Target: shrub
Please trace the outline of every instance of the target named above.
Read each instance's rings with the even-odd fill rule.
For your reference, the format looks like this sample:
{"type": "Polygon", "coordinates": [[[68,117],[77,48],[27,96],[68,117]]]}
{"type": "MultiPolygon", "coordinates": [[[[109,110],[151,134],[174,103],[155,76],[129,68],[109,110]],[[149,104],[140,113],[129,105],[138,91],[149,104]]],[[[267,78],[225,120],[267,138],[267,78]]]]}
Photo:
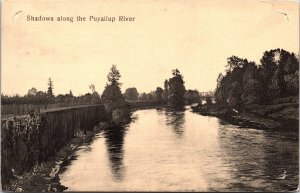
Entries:
{"type": "Polygon", "coordinates": [[[112,112],[112,122],[117,125],[119,126],[122,125],[126,124],[130,122],[130,111],[127,109],[123,108],[121,109],[117,109],[112,112]]]}

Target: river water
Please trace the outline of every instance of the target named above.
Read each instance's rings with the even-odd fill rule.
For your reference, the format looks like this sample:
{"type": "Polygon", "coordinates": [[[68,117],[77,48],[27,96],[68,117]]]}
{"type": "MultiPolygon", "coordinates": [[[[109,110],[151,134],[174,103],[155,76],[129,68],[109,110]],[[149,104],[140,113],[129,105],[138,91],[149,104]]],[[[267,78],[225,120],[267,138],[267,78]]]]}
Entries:
{"type": "Polygon", "coordinates": [[[277,191],[294,190],[298,188],[298,133],[294,131],[278,131],[260,130],[248,128],[240,128],[214,117],[203,116],[193,113],[188,107],[185,111],[174,112],[161,109],[139,110],[133,113],[134,120],[126,128],[102,131],[97,135],[92,143],[84,145],[76,153],[75,158],[60,176],[62,185],[68,187],[68,191],[277,191]]]}

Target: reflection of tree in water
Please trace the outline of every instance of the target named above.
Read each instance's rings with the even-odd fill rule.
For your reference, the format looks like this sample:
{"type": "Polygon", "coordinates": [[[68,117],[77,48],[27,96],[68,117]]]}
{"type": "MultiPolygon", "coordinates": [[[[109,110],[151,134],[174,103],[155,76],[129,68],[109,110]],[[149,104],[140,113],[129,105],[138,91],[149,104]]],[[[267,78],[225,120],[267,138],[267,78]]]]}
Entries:
{"type": "Polygon", "coordinates": [[[111,127],[113,128],[109,128],[104,131],[104,135],[106,140],[106,145],[111,166],[111,170],[114,178],[114,180],[119,182],[123,180],[124,174],[124,167],[123,162],[124,152],[123,148],[125,132],[125,128],[119,127],[111,127]]]}
{"type": "Polygon", "coordinates": [[[185,112],[184,110],[176,111],[171,110],[167,110],[165,111],[166,119],[166,124],[171,126],[176,134],[180,137],[181,137],[184,131],[183,126],[185,122],[185,112]]]}

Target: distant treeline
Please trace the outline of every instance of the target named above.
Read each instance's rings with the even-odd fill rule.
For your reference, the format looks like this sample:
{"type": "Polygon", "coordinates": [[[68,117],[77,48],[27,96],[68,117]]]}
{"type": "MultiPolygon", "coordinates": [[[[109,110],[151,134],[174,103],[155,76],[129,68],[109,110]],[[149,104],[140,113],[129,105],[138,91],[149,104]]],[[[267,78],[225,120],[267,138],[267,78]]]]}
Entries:
{"type": "Polygon", "coordinates": [[[96,93],[90,94],[92,93],[87,93],[84,95],[78,96],[74,96],[69,94],[65,94],[65,95],[61,94],[54,96],[49,97],[45,92],[39,91],[35,94],[27,94],[23,96],[16,95],[12,96],[5,95],[1,94],[1,103],[2,105],[7,104],[32,104],[36,105],[57,104],[57,103],[62,104],[76,105],[89,104],[100,103],[100,96],[96,93]]]}
{"type": "Polygon", "coordinates": [[[29,92],[23,96],[21,96],[17,94],[13,96],[9,96],[7,95],[1,94],[1,103],[2,105],[7,104],[27,104],[38,105],[57,104],[66,104],[62,106],[66,106],[83,105],[90,104],[96,104],[100,103],[100,95],[95,91],[95,87],[94,84],[89,85],[90,90],[91,88],[91,93],[87,93],[84,95],[78,96],[74,96],[71,90],[70,90],[68,94],[58,94],[56,97],[53,92],[54,87],[53,82],[50,77],[48,80],[48,88],[46,92],[42,91],[38,91],[37,89],[33,87],[27,91],[29,92]]]}
{"type": "Polygon", "coordinates": [[[299,97],[299,56],[298,56],[280,48],[264,52],[259,65],[254,62],[234,56],[229,57],[225,75],[220,74],[217,80],[217,85],[215,93],[215,98],[217,103],[227,105],[233,107],[242,107],[248,104],[265,104],[285,102],[293,102],[292,100],[299,97]]]}
{"type": "MultiPolygon", "coordinates": [[[[278,48],[273,50],[267,51],[263,54],[259,65],[254,62],[236,56],[232,56],[228,58],[225,75],[221,74],[218,76],[217,85],[215,92],[215,101],[220,104],[238,108],[248,104],[262,104],[288,102],[298,97],[299,81],[299,58],[293,53],[278,48]]],[[[71,89],[68,94],[60,94],[56,96],[53,93],[53,81],[49,77],[47,92],[39,91],[34,88],[29,89],[25,96],[14,95],[16,96],[9,96],[1,94],[1,104],[40,104],[44,105],[57,103],[69,106],[87,104],[95,104],[104,103],[108,101],[109,105],[114,106],[116,101],[123,101],[121,107],[125,101],[143,101],[148,100],[159,101],[163,101],[171,107],[176,108],[187,104],[198,103],[202,104],[200,93],[196,90],[186,90],[182,74],[176,68],[172,72],[172,77],[163,81],[164,88],[158,87],[149,93],[139,93],[135,87],[127,88],[124,94],[120,91],[120,84],[118,81],[121,75],[114,64],[108,76],[108,84],[101,96],[96,92],[94,84],[88,85],[92,92],[79,96],[73,96],[71,89]]],[[[211,102],[209,95],[206,101],[211,102]]]]}
{"type": "MultiPolygon", "coordinates": [[[[56,97],[53,93],[53,83],[50,77],[49,79],[48,88],[48,92],[39,91],[34,87],[28,90],[27,94],[23,96],[18,95],[10,96],[1,94],[1,105],[12,104],[21,104],[44,105],[47,109],[47,104],[60,104],[60,106],[72,106],[76,105],[97,104],[102,103],[100,95],[95,91],[95,87],[93,84],[89,85],[91,92],[80,96],[73,96],[71,89],[68,94],[58,94],[56,97]]],[[[196,90],[185,90],[183,78],[179,71],[177,69],[173,71],[173,77],[168,80],[164,81],[164,89],[157,87],[155,91],[151,91],[150,93],[144,93],[146,92],[139,93],[135,87],[127,88],[124,94],[122,94],[125,98],[126,101],[164,101],[166,102],[174,97],[176,98],[174,103],[182,103],[182,102],[186,104],[197,103],[201,101],[199,92],[196,90]]]]}

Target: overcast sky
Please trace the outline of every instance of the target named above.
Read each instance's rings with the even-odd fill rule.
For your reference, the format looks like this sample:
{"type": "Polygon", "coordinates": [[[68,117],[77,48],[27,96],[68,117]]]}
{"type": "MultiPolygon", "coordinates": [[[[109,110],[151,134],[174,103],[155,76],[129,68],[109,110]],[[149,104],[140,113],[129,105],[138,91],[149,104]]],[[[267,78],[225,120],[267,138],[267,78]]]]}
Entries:
{"type": "Polygon", "coordinates": [[[183,75],[186,88],[207,91],[215,89],[217,76],[220,72],[224,72],[227,57],[234,55],[254,61],[258,63],[264,51],[277,48],[282,48],[299,54],[299,3],[287,1],[214,1],[194,0],[120,1],[95,1],[88,5],[85,0],[68,1],[30,0],[8,0],[2,2],[3,9],[2,16],[2,45],[1,78],[1,92],[9,95],[17,93],[24,95],[32,87],[46,92],[48,78],[51,77],[54,83],[54,94],[64,94],[72,90],[73,94],[78,95],[90,92],[88,84],[94,84],[97,92],[102,93],[107,81],[106,77],[112,64],[116,64],[121,73],[122,91],[129,87],[136,87],[139,92],[149,92],[159,86],[163,87],[164,79],[171,77],[171,69],[178,68],[183,75]],[[53,16],[56,21],[56,16],[92,16],[99,17],[104,16],[115,17],[122,16],[135,17],[135,21],[131,22],[59,22],[55,21],[51,22],[26,21],[28,15],[37,16],[53,16]]]}

